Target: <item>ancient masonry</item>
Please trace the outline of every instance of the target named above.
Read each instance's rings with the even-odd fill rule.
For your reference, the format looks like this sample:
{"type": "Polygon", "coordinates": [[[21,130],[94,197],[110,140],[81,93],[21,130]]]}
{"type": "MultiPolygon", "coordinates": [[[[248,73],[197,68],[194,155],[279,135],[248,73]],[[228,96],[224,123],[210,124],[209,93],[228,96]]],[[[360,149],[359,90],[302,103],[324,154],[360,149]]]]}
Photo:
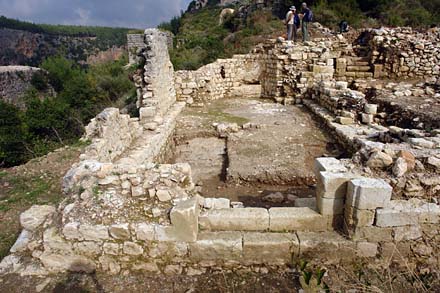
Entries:
{"type": "MultiPolygon", "coordinates": [[[[415,35],[406,29],[365,31],[362,40],[370,45],[371,54],[359,57],[352,46],[341,36],[294,46],[282,41],[267,41],[248,54],[217,61],[194,71],[174,72],[168,56],[166,37],[159,30],[149,29],[142,35],[130,35],[131,61],[141,64],[135,78],[139,96],[140,118],[131,118],[115,109],[107,109],[97,116],[88,127],[84,139],[92,141],[80,160],[65,176],[63,184],[66,200],[59,206],[34,206],[20,216],[23,231],[7,257],[0,264],[0,273],[16,272],[22,275],[35,275],[61,271],[103,271],[115,274],[130,271],[199,274],[211,267],[250,265],[282,265],[298,259],[317,259],[333,263],[360,256],[368,258],[393,254],[395,245],[409,246],[424,234],[439,235],[440,206],[420,199],[402,200],[392,199],[399,190],[392,181],[380,179],[344,161],[333,158],[317,158],[314,171],[317,182],[317,207],[277,208],[238,208],[227,199],[202,198],[195,192],[189,164],[161,164],[178,115],[185,106],[234,95],[270,98],[282,103],[301,103],[313,112],[354,156],[353,160],[369,168],[393,167],[396,176],[414,168],[425,169],[438,175],[424,183],[419,192],[438,185],[440,134],[438,130],[406,129],[381,123],[387,118],[380,105],[369,102],[364,93],[347,88],[349,82],[364,78],[366,83],[375,76],[403,77],[426,76],[427,83],[438,83],[438,76],[438,34],[415,35]]],[[[416,87],[395,86],[377,90],[394,95],[429,94],[416,87]]],[[[429,129],[440,128],[438,117],[419,116],[416,124],[430,125],[429,129]]]]}

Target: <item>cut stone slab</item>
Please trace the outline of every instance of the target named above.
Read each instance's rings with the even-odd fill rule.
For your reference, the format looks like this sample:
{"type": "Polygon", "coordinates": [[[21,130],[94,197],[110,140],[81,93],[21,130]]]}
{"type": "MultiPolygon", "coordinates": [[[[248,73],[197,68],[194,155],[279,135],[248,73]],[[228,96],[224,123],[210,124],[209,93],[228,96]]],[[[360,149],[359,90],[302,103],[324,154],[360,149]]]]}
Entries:
{"type": "Polygon", "coordinates": [[[197,261],[210,260],[241,260],[243,249],[243,235],[239,232],[203,232],[199,233],[197,241],[189,244],[190,254],[190,258],[197,261]]]}
{"type": "Polygon", "coordinates": [[[322,261],[323,260],[334,261],[338,263],[343,255],[347,252],[347,248],[353,246],[353,243],[342,236],[335,232],[326,232],[322,233],[310,232],[297,232],[298,237],[300,245],[300,258],[307,257],[318,258],[322,261]]]}
{"type": "Polygon", "coordinates": [[[317,212],[309,208],[272,208],[269,210],[270,222],[270,231],[276,232],[295,231],[326,231],[328,222],[326,217],[322,216],[317,212]]]}
{"type": "Polygon", "coordinates": [[[170,216],[171,222],[175,229],[176,233],[176,237],[180,239],[181,241],[190,242],[196,241],[198,232],[199,224],[199,206],[197,198],[193,198],[179,203],[171,210],[170,216]]]}
{"type": "Polygon", "coordinates": [[[10,250],[11,253],[20,252],[26,250],[27,246],[29,243],[32,237],[32,233],[26,230],[23,230],[19,236],[15,243],[10,250]]]}
{"type": "Polygon", "coordinates": [[[296,235],[285,233],[244,233],[243,244],[243,254],[244,262],[248,264],[284,264],[292,262],[292,255],[298,254],[299,248],[299,243],[296,235]]]}
{"type": "Polygon", "coordinates": [[[360,178],[362,179],[354,179],[350,181],[348,185],[347,196],[347,205],[355,207],[362,210],[373,210],[380,207],[387,207],[390,203],[393,189],[388,183],[381,179],[360,178]]]}
{"type": "Polygon", "coordinates": [[[42,205],[40,206],[34,205],[29,209],[21,214],[20,217],[20,223],[23,228],[27,230],[32,232],[34,231],[44,223],[48,217],[55,213],[56,211],[55,207],[46,205],[42,205]]]}
{"type": "Polygon", "coordinates": [[[226,209],[230,208],[230,200],[226,198],[205,198],[204,201],[204,208],[209,209],[226,209]]]}
{"type": "Polygon", "coordinates": [[[241,209],[222,209],[206,211],[200,215],[199,220],[201,230],[222,231],[266,231],[269,227],[269,213],[267,209],[261,208],[243,208],[241,209]]]}
{"type": "Polygon", "coordinates": [[[333,198],[345,199],[347,192],[347,183],[351,180],[357,177],[356,175],[349,173],[320,172],[318,178],[317,189],[317,193],[323,198],[333,198]]]}
{"type": "Polygon", "coordinates": [[[90,225],[80,225],[79,227],[79,231],[85,240],[98,241],[110,239],[107,226],[99,225],[94,225],[96,226],[90,225]]]}
{"type": "Polygon", "coordinates": [[[311,209],[313,210],[317,210],[317,202],[316,198],[296,198],[294,202],[294,206],[297,207],[302,208],[306,207],[311,209]]]}

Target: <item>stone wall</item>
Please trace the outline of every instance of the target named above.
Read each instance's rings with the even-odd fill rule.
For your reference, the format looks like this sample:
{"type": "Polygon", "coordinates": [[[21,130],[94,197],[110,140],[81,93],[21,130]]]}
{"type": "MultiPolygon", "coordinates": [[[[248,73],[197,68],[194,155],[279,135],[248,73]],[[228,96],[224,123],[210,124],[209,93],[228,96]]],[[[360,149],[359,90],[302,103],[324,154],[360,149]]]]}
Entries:
{"type": "MultiPolygon", "coordinates": [[[[0,99],[6,102],[14,105],[22,109],[26,106],[23,97],[28,90],[32,87],[31,80],[35,73],[44,73],[41,69],[32,67],[24,66],[0,66],[0,99]]],[[[52,91],[48,90],[48,94],[52,91]]]]}
{"type": "MultiPolygon", "coordinates": [[[[144,47],[138,47],[137,53],[140,68],[134,76],[134,80],[137,88],[138,98],[137,106],[140,108],[141,121],[151,121],[157,115],[162,115],[167,112],[170,107],[176,100],[176,93],[174,85],[174,71],[173,66],[170,60],[168,49],[168,39],[169,35],[157,29],[146,29],[144,36],[144,47]]],[[[140,36],[138,35],[133,38],[136,39],[136,43],[140,41],[140,36]]]]}
{"type": "Polygon", "coordinates": [[[261,86],[259,86],[262,72],[262,67],[258,50],[254,50],[253,53],[245,55],[236,55],[230,59],[220,59],[215,62],[202,67],[195,71],[179,71],[175,73],[175,81],[177,96],[179,100],[191,103],[220,99],[225,97],[238,95],[246,97],[259,97],[261,94],[261,86]]]}
{"type": "Polygon", "coordinates": [[[440,74],[439,56],[440,50],[440,31],[437,29],[432,29],[425,32],[420,32],[416,31],[411,28],[380,28],[382,29],[367,30],[365,38],[370,48],[370,53],[371,63],[375,65],[377,73],[376,78],[380,74],[384,77],[420,78],[426,76],[434,76],[438,77],[440,74]]]}

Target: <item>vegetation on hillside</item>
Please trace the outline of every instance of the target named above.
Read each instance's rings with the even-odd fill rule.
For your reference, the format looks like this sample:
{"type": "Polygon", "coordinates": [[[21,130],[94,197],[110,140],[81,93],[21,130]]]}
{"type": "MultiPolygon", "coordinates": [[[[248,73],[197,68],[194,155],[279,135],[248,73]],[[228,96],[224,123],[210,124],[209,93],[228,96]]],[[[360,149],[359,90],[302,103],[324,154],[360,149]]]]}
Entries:
{"type": "Polygon", "coordinates": [[[72,61],[59,56],[47,58],[40,67],[48,71],[48,76],[36,76],[32,81],[34,88],[26,94],[26,110],[22,111],[11,105],[0,101],[0,166],[13,166],[23,163],[32,158],[41,156],[63,145],[74,143],[82,135],[84,127],[94,116],[107,106],[123,106],[126,100],[132,100],[135,95],[134,85],[129,79],[129,73],[122,68],[128,62],[126,57],[118,61],[98,65],[85,69],[78,66],[72,61]],[[56,97],[47,97],[40,99],[39,89],[47,88],[48,83],[57,91],[56,97]]]}
{"type": "MultiPolygon", "coordinates": [[[[190,6],[186,13],[174,18],[169,22],[161,24],[159,28],[173,32],[175,36],[175,49],[169,53],[176,70],[194,70],[219,58],[229,57],[237,53],[246,53],[255,45],[270,36],[280,35],[284,33],[284,26],[281,21],[291,4],[300,7],[303,1],[293,0],[283,0],[278,7],[255,10],[249,9],[247,13],[237,13],[228,17],[223,25],[219,24],[220,14],[223,8],[218,6],[219,1],[211,0],[206,7],[194,13],[190,6]]],[[[313,8],[315,20],[335,30],[341,20],[347,20],[350,25],[355,27],[387,25],[392,26],[404,26],[427,27],[440,22],[440,0],[430,1],[408,0],[311,0],[306,2],[313,8]]],[[[243,5],[250,1],[241,1],[243,5]]],[[[235,9],[240,6],[230,6],[235,9]]]]}
{"type": "Polygon", "coordinates": [[[130,29],[126,28],[99,27],[97,26],[83,26],[61,25],[37,24],[8,18],[4,16],[0,16],[0,28],[6,28],[27,31],[33,33],[38,33],[56,36],[85,37],[96,38],[96,45],[101,49],[105,49],[114,46],[124,46],[126,43],[126,36],[130,29]]]}

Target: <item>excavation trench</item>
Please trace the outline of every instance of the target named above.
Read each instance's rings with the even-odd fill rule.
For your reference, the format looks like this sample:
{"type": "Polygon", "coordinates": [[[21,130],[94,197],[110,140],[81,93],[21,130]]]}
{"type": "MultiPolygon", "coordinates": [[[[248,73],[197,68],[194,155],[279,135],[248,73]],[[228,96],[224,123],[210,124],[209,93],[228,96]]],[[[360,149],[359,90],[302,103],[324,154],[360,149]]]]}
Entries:
{"type": "Polygon", "coordinates": [[[193,178],[201,194],[205,197],[220,197],[243,203],[246,207],[303,206],[312,206],[315,196],[315,178],[313,174],[314,158],[325,156],[340,156],[341,152],[337,144],[324,130],[307,110],[300,106],[285,106],[273,103],[267,100],[230,98],[214,101],[198,108],[193,107],[185,109],[178,119],[174,141],[173,154],[170,163],[188,162],[192,166],[193,178]],[[219,133],[216,127],[219,124],[230,126],[236,123],[239,127],[225,134],[219,133]]]}

